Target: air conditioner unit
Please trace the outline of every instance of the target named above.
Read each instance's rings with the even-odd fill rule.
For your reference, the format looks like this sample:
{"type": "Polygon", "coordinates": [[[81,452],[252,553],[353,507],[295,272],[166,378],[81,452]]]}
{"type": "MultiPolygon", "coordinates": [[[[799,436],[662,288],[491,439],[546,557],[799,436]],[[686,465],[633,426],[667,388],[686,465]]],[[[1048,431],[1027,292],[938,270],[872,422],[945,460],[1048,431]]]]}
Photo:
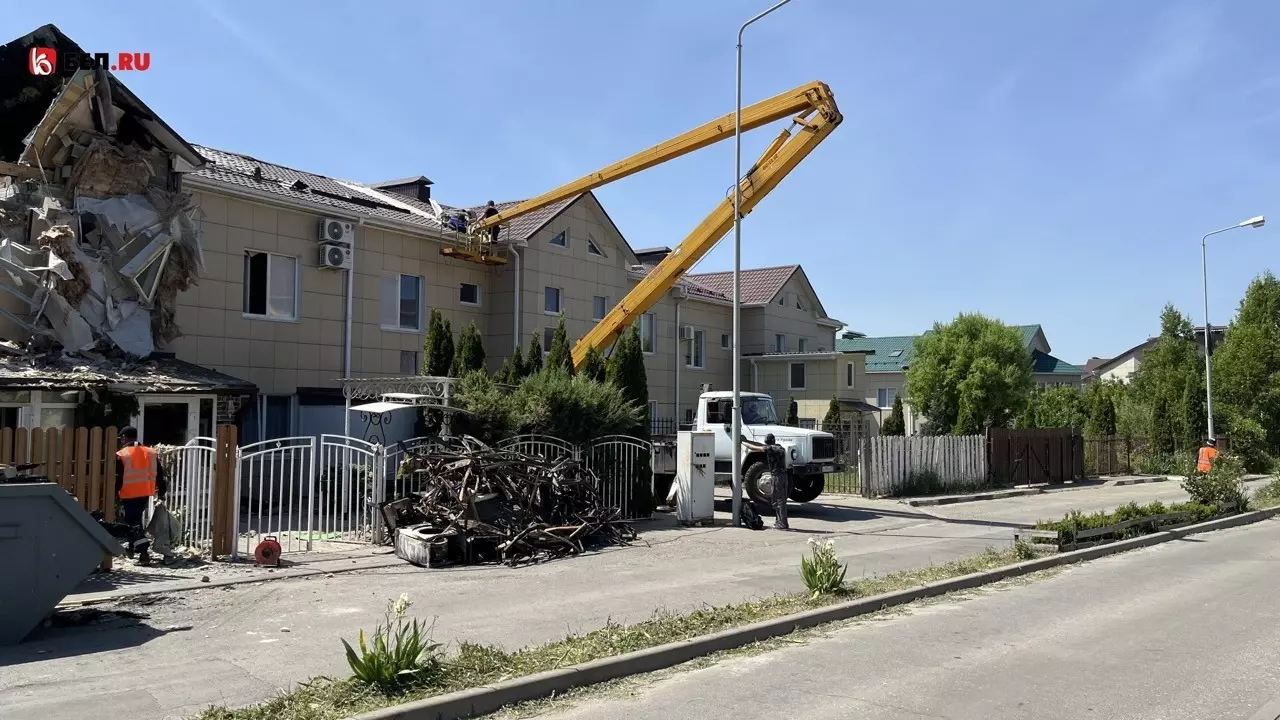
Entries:
{"type": "Polygon", "coordinates": [[[354,228],[352,223],[347,221],[327,218],[320,223],[319,232],[319,238],[320,242],[345,243],[350,246],[354,238],[354,228]]]}
{"type": "Polygon", "coordinates": [[[322,242],[319,246],[320,252],[318,264],[321,269],[350,270],[352,266],[352,249],[348,243],[322,242]]]}
{"type": "Polygon", "coordinates": [[[686,325],[681,327],[680,338],[682,340],[694,340],[694,327],[690,325],[686,325]]]}

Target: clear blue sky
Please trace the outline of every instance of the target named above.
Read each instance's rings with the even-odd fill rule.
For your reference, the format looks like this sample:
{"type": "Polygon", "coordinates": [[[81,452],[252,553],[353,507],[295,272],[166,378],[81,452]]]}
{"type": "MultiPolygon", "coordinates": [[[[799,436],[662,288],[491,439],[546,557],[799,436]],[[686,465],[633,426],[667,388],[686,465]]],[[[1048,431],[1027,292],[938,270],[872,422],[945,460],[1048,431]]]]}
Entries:
{"type": "MultiPolygon", "coordinates": [[[[846,120],[744,223],[744,266],[802,263],[832,315],[869,334],[911,334],[963,311],[981,311],[1013,324],[1042,323],[1056,354],[1072,362],[1118,353],[1157,331],[1159,309],[1170,300],[1202,323],[1198,239],[1203,233],[1264,212],[1280,227],[1280,3],[1252,0],[1073,0],[1066,2],[895,0],[797,0],[747,32],[744,97],[747,103],[818,78],[832,86],[846,120]]],[[[445,203],[527,198],[732,109],[735,29],[769,0],[545,0],[238,2],[211,0],[114,3],[65,1],[9,4],[0,23],[6,40],[53,21],[89,51],[150,51],[152,69],[122,78],[188,140],[319,173],[363,182],[425,173],[445,203]]],[[[733,185],[731,141],[597,191],[633,248],[677,243],[733,185]]],[[[1250,278],[1273,264],[1280,230],[1239,230],[1210,240],[1210,303],[1215,322],[1229,318],[1250,278]]],[[[699,272],[731,268],[731,244],[725,241],[700,264],[699,272]]],[[[748,162],[775,134],[761,128],[743,143],[748,162]]]]}

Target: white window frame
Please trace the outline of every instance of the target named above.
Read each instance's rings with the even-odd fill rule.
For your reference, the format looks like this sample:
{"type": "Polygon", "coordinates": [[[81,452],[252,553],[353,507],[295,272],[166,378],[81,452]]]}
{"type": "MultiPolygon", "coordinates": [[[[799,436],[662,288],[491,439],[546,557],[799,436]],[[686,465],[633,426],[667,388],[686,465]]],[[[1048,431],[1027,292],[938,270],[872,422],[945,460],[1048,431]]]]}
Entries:
{"type": "Polygon", "coordinates": [[[544,286],[544,306],[543,313],[547,315],[558,316],[563,312],[564,303],[563,292],[563,288],[548,286],[544,286]],[[547,309],[547,301],[548,291],[555,290],[556,308],[554,311],[547,309]]]}
{"type": "Polygon", "coordinates": [[[706,337],[704,329],[694,329],[693,338],[689,340],[687,345],[684,359],[686,368],[693,369],[705,369],[706,363],[706,337]]]}
{"type": "Polygon", "coordinates": [[[587,250],[588,254],[603,258],[606,257],[592,235],[588,232],[587,241],[587,250]]]}
{"type": "Polygon", "coordinates": [[[298,322],[300,314],[301,282],[301,263],[299,257],[269,251],[246,248],[242,260],[244,265],[242,277],[243,286],[242,303],[242,317],[249,319],[282,322],[298,322]],[[274,258],[284,258],[292,260],[294,264],[294,283],[292,315],[288,316],[270,314],[271,282],[271,265],[274,258]],[[248,260],[251,254],[264,254],[268,256],[267,282],[266,293],[266,314],[251,313],[248,308],[249,293],[248,260]]]}
{"type": "Polygon", "coordinates": [[[731,335],[727,333],[722,333],[721,338],[721,349],[730,349],[732,344],[731,341],[731,335]]]}
{"type": "Polygon", "coordinates": [[[854,388],[856,380],[855,362],[846,362],[846,388],[854,388]]]}
{"type": "Polygon", "coordinates": [[[807,351],[807,338],[799,338],[798,341],[797,352],[803,353],[807,351]]]}
{"type": "Polygon", "coordinates": [[[459,286],[459,303],[464,306],[475,307],[480,307],[482,303],[482,297],[480,285],[476,283],[461,282],[459,286]],[[463,299],[463,291],[468,286],[475,288],[475,302],[470,302],[463,299]]]}
{"type": "Polygon", "coordinates": [[[641,315],[639,333],[640,331],[641,347],[643,355],[652,355],[656,353],[657,349],[656,318],[654,313],[645,313],[641,315]],[[644,350],[646,339],[650,346],[648,350],[644,350]],[[646,321],[647,320],[648,328],[646,332],[646,321]]]}
{"type": "Polygon", "coordinates": [[[549,246],[564,248],[568,248],[569,244],[569,233],[567,228],[554,234],[548,242],[549,246]],[[560,243],[556,241],[560,239],[560,243]]]}
{"type": "Polygon", "coordinates": [[[775,353],[783,353],[787,352],[786,334],[775,334],[775,353]]]}
{"type": "Polygon", "coordinates": [[[601,321],[610,309],[608,297],[606,296],[593,296],[592,304],[592,319],[595,321],[601,321]],[[599,301],[600,310],[598,313],[596,310],[597,301],[599,301]]]}
{"type": "Polygon", "coordinates": [[[789,390],[797,390],[802,391],[807,389],[807,363],[803,362],[794,362],[788,363],[788,380],[789,390]],[[804,376],[802,379],[802,384],[798,386],[794,384],[794,368],[798,366],[801,368],[804,376]]]}
{"type": "Polygon", "coordinates": [[[390,273],[382,275],[382,286],[380,302],[380,327],[383,331],[419,334],[425,332],[426,318],[426,284],[424,276],[401,273],[390,273]],[[400,323],[401,318],[400,295],[405,277],[417,280],[418,289],[417,327],[411,327],[405,326],[400,323]],[[394,308],[396,324],[391,324],[387,321],[390,310],[385,306],[388,301],[387,292],[388,288],[387,281],[394,277],[395,287],[394,308]]]}
{"type": "Polygon", "coordinates": [[[881,409],[887,409],[892,408],[894,402],[898,395],[898,388],[894,387],[883,387],[877,389],[877,407],[881,409]],[[882,404],[882,394],[887,400],[887,404],[882,404]]]}
{"type": "Polygon", "coordinates": [[[556,326],[545,326],[542,339],[542,350],[544,357],[549,355],[550,348],[553,341],[556,328],[556,326]]]}

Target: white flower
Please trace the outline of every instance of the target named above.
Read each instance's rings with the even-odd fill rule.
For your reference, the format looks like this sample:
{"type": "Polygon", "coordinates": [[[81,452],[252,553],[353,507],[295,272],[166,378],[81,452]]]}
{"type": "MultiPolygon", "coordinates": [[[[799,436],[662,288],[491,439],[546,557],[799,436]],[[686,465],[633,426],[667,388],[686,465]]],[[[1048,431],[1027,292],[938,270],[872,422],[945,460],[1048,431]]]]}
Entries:
{"type": "Polygon", "coordinates": [[[392,608],[393,613],[397,616],[402,616],[412,604],[408,594],[401,594],[397,600],[393,603],[392,608]]]}

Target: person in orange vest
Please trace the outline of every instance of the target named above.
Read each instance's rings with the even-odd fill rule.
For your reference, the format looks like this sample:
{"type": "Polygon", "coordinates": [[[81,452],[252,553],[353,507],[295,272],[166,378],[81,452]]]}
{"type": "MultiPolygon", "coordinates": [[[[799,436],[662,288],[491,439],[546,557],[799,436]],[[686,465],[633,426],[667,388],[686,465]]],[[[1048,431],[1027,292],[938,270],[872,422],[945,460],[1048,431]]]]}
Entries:
{"type": "Polygon", "coordinates": [[[132,528],[128,552],[131,557],[137,551],[139,564],[148,565],[150,560],[150,543],[147,539],[143,525],[144,517],[153,495],[163,500],[167,494],[168,482],[155,450],[139,443],[137,428],[130,426],[120,431],[119,438],[122,447],[116,454],[116,494],[120,501],[125,524],[132,528]]]}
{"type": "Polygon", "coordinates": [[[1208,474],[1211,470],[1215,459],[1218,453],[1216,449],[1216,440],[1213,438],[1209,438],[1198,452],[1197,468],[1198,472],[1208,474]]]}

